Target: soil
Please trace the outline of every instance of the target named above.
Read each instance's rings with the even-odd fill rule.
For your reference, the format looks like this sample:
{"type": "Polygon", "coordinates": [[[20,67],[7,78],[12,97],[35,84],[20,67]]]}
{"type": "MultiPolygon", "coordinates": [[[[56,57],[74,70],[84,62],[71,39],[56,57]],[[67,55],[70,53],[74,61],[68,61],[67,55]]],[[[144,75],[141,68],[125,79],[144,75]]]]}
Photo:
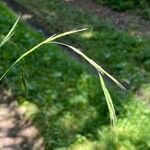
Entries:
{"type": "Polygon", "coordinates": [[[122,30],[128,31],[132,32],[132,34],[148,36],[150,36],[150,20],[148,20],[144,19],[144,16],[139,16],[132,14],[128,12],[121,12],[115,11],[110,8],[103,6],[97,4],[91,0],[63,0],[65,3],[71,6],[78,8],[91,13],[105,20],[110,22],[118,28],[122,30]]]}
{"type": "Polygon", "coordinates": [[[41,137],[40,137],[38,129],[32,124],[32,122],[26,119],[25,120],[24,114],[25,112],[19,108],[17,103],[13,97],[10,89],[8,90],[7,88],[7,90],[1,87],[0,88],[0,150],[44,150],[43,138],[41,137]]]}
{"type": "MultiPolygon", "coordinates": [[[[121,12],[115,11],[110,8],[103,6],[97,4],[91,0],[63,0],[66,5],[68,5],[71,7],[75,7],[84,11],[86,11],[97,16],[106,21],[116,26],[116,28],[126,31],[130,32],[133,36],[134,34],[136,35],[147,36],[145,37],[150,36],[150,20],[148,20],[144,19],[144,16],[139,16],[132,14],[131,14],[128,12],[121,12]]],[[[14,0],[5,0],[6,3],[15,11],[22,14],[26,14],[29,16],[22,15],[22,19],[28,22],[32,25],[38,29],[39,29],[45,33],[45,35],[49,35],[50,32],[40,19],[37,17],[29,10],[23,6],[19,4],[14,0]],[[30,17],[31,15],[31,19],[30,17]]]]}

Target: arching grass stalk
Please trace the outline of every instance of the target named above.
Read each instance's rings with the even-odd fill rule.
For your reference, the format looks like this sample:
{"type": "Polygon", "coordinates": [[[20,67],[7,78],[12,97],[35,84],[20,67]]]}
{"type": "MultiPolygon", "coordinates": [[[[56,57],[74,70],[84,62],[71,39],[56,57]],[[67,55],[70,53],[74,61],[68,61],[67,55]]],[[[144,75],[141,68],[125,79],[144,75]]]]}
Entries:
{"type": "Polygon", "coordinates": [[[112,125],[115,125],[116,120],[116,116],[115,109],[113,103],[113,102],[110,95],[108,90],[106,86],[103,78],[102,75],[106,75],[108,77],[120,87],[120,88],[125,90],[125,88],[112,76],[108,73],[100,66],[98,64],[88,57],[80,50],[74,47],[67,44],[66,44],[59,42],[52,42],[50,43],[59,44],[65,46],[71,49],[78,54],[93,66],[97,71],[100,79],[100,84],[101,82],[102,89],[104,93],[105,98],[107,103],[108,109],[109,109],[110,121],[112,125]]]}
{"type": "Polygon", "coordinates": [[[1,81],[5,76],[12,68],[13,66],[19,62],[24,58],[33,52],[41,46],[45,44],[47,44],[61,37],[71,34],[83,31],[87,30],[85,29],[87,28],[83,29],[77,30],[72,30],[67,32],[61,33],[63,34],[56,35],[56,34],[43,41],[26,52],[19,57],[6,71],[0,78],[1,81]]]}
{"type": "MultiPolygon", "coordinates": [[[[7,42],[9,42],[14,45],[16,49],[18,54],[21,55],[21,53],[18,46],[14,43],[11,41],[10,40],[10,39],[13,35],[19,21],[21,16],[20,15],[10,30],[0,43],[0,48],[7,42]]],[[[21,78],[25,93],[26,96],[27,94],[27,90],[25,78],[26,72],[25,61],[23,58],[22,62],[22,66],[21,64],[22,68],[21,78]]]]}
{"type": "Polygon", "coordinates": [[[115,110],[112,99],[106,86],[103,78],[101,74],[99,73],[101,72],[98,72],[101,84],[104,94],[107,104],[109,110],[110,120],[111,124],[114,125],[115,125],[116,119],[117,119],[116,115],[115,110]]]}
{"type": "MultiPolygon", "coordinates": [[[[55,40],[68,35],[79,32],[87,30],[85,27],[84,29],[74,30],[73,30],[56,35],[56,34],[48,38],[32,48],[20,56],[6,71],[0,78],[1,81],[6,75],[17,63],[21,61],[27,56],[36,50],[40,47],[45,44],[49,44],[49,43],[53,44],[57,44],[65,46],[71,49],[82,57],[92,65],[98,72],[101,84],[104,94],[108,107],[110,116],[111,123],[114,125],[116,121],[116,115],[113,103],[110,95],[106,86],[103,78],[102,75],[104,75],[108,77],[114,82],[122,89],[125,89],[118,81],[107,72],[99,65],[91,59],[88,57],[78,49],[74,47],[63,43],[57,42],[55,42],[55,40]]],[[[18,22],[19,18],[18,18],[16,22],[10,31],[4,39],[0,44],[2,46],[5,42],[9,40],[10,36],[11,37],[14,30],[18,22]]]]}

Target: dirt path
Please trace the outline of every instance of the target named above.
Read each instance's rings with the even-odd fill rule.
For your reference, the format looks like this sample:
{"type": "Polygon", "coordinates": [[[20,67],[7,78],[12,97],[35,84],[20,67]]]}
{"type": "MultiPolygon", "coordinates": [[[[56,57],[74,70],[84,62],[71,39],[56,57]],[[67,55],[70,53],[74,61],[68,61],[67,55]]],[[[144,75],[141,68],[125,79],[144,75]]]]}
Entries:
{"type": "MultiPolygon", "coordinates": [[[[118,28],[122,30],[128,31],[132,34],[136,34],[144,36],[150,36],[150,22],[149,20],[145,20],[142,16],[138,16],[131,14],[130,14],[127,12],[121,12],[115,11],[110,8],[98,5],[91,0],[63,0],[65,4],[70,6],[72,7],[76,7],[77,9],[81,9],[85,11],[89,12],[95,15],[96,15],[104,20],[108,21],[115,25],[118,28]]],[[[23,6],[19,4],[14,0],[5,0],[6,3],[14,10],[22,14],[28,14],[30,15],[26,16],[23,15],[23,19],[30,23],[31,24],[38,29],[42,30],[46,35],[49,35],[49,31],[46,26],[44,26],[42,21],[26,8],[23,6]],[[30,20],[30,16],[32,16],[31,18],[30,20]]]]}
{"type": "Polygon", "coordinates": [[[130,14],[127,12],[121,12],[115,11],[110,8],[103,6],[101,6],[95,3],[91,0],[63,0],[66,4],[70,5],[91,13],[100,17],[107,21],[109,21],[117,27],[123,30],[135,32],[135,34],[138,34],[146,36],[150,36],[150,22],[149,20],[145,20],[142,16],[138,16],[131,14],[130,14]]]}
{"type": "Polygon", "coordinates": [[[12,98],[12,95],[10,90],[5,90],[2,88],[0,88],[0,150],[44,150],[43,142],[43,138],[40,137],[37,129],[33,126],[31,122],[24,119],[24,112],[17,106],[17,102],[12,98]]]}

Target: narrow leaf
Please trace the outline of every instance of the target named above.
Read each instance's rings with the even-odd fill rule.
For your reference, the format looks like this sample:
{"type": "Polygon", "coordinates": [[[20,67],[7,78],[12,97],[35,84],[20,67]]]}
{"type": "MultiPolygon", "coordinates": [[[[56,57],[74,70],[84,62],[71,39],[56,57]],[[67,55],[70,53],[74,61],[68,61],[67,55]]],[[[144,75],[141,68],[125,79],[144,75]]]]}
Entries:
{"type": "Polygon", "coordinates": [[[50,42],[54,41],[54,40],[67,35],[83,31],[87,30],[86,27],[85,29],[75,30],[73,30],[66,32],[63,33],[58,35],[54,35],[43,41],[26,52],[19,57],[6,71],[0,78],[1,81],[11,69],[20,61],[27,56],[33,52],[37,49],[44,44],[46,44],[50,42]]]}
{"type": "Polygon", "coordinates": [[[110,118],[112,125],[115,125],[116,119],[116,115],[114,107],[112,100],[112,99],[106,86],[103,78],[102,75],[98,72],[101,84],[103,92],[104,92],[104,95],[108,106],[110,117],[110,118]]]}
{"type": "Polygon", "coordinates": [[[25,77],[23,73],[22,73],[21,77],[21,81],[23,86],[23,89],[25,93],[26,98],[28,94],[28,91],[25,77]]]}
{"type": "Polygon", "coordinates": [[[0,47],[2,47],[11,37],[12,36],[15,29],[20,19],[20,16],[19,16],[15,23],[8,33],[5,37],[0,44],[0,47]]]}
{"type": "Polygon", "coordinates": [[[52,42],[50,43],[54,43],[62,45],[67,47],[71,49],[75,52],[81,56],[87,61],[98,71],[102,74],[106,75],[108,77],[114,82],[122,89],[126,89],[125,88],[122,84],[121,86],[121,83],[120,83],[112,76],[107,72],[100,66],[98,64],[88,57],[78,49],[74,47],[67,44],[66,44],[59,42],[52,42]]]}

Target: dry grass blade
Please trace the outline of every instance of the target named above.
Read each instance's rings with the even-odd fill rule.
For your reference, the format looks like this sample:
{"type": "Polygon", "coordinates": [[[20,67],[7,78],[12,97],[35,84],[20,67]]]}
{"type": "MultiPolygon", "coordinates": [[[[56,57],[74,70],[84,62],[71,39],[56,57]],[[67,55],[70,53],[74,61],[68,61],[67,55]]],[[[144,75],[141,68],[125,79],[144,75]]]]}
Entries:
{"type": "MultiPolygon", "coordinates": [[[[125,89],[117,80],[108,73],[100,66],[98,64],[88,57],[78,49],[72,46],[63,43],[57,42],[55,42],[53,41],[61,37],[75,33],[83,31],[87,30],[86,29],[82,29],[80,30],[73,30],[66,32],[63,33],[58,35],[54,35],[43,41],[26,52],[19,57],[6,71],[1,77],[0,80],[2,80],[5,76],[12,68],[13,66],[22,60],[27,56],[33,52],[41,46],[45,44],[52,43],[53,43],[65,46],[71,49],[75,52],[81,56],[87,61],[97,70],[99,74],[100,80],[105,97],[108,107],[110,115],[110,119],[113,125],[114,125],[116,120],[116,116],[114,106],[110,95],[106,87],[105,83],[101,74],[106,75],[108,77],[120,87],[120,88],[125,89]]],[[[24,76],[22,81],[25,86],[25,83],[24,76]]],[[[11,35],[10,33],[9,35],[11,35]]],[[[25,88],[26,90],[26,87],[25,88]]]]}
{"type": "Polygon", "coordinates": [[[99,73],[101,72],[98,72],[101,84],[103,92],[104,92],[104,94],[107,104],[109,110],[110,118],[112,125],[115,125],[116,119],[116,115],[114,107],[112,100],[112,99],[106,86],[103,78],[101,74],[99,73]]]}
{"type": "Polygon", "coordinates": [[[33,52],[41,46],[43,45],[51,42],[54,41],[54,40],[64,36],[79,32],[87,30],[86,28],[78,30],[73,30],[66,32],[63,33],[58,35],[54,35],[43,41],[26,52],[19,57],[6,71],[0,78],[1,81],[6,75],[13,67],[14,66],[24,58],[33,52]]]}
{"type": "Polygon", "coordinates": [[[78,54],[92,65],[98,72],[101,84],[104,94],[106,101],[109,111],[111,124],[114,125],[115,125],[116,119],[116,115],[114,106],[110,95],[108,90],[106,86],[103,78],[101,74],[106,75],[108,77],[120,87],[120,88],[125,89],[118,81],[103,69],[102,68],[101,66],[100,66],[91,59],[88,57],[78,49],[74,47],[67,44],[66,44],[59,42],[52,42],[50,43],[59,44],[65,46],[71,49],[78,54]]]}
{"type": "Polygon", "coordinates": [[[46,40],[42,43],[46,44],[57,39],[67,35],[73,34],[79,32],[81,32],[87,30],[87,28],[85,28],[76,30],[75,29],[70,31],[65,32],[61,34],[55,35],[57,34],[55,34],[47,39],[48,40],[46,40]]]}
{"type": "Polygon", "coordinates": [[[78,49],[74,47],[67,44],[66,44],[59,42],[52,42],[50,43],[54,43],[62,45],[67,47],[71,49],[75,52],[81,56],[93,66],[96,70],[102,74],[107,76],[108,77],[122,89],[126,89],[125,88],[122,84],[121,86],[121,83],[120,83],[112,76],[107,72],[100,66],[91,59],[88,57],[78,49]]]}

